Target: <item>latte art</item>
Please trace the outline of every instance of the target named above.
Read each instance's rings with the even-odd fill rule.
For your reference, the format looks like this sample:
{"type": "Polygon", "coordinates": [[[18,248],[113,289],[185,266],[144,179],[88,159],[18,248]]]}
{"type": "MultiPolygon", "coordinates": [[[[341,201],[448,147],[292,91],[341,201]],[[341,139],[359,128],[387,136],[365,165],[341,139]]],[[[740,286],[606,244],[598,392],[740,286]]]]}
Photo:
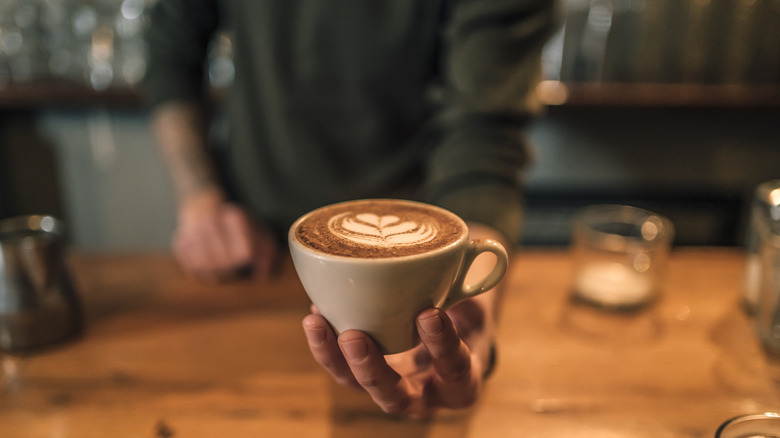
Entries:
{"type": "Polygon", "coordinates": [[[294,230],[295,238],[305,246],[324,253],[341,256],[365,258],[382,258],[407,256],[431,251],[451,244],[467,236],[467,228],[461,219],[449,211],[430,205],[409,201],[384,199],[354,201],[330,205],[314,211],[300,219],[294,230]]]}
{"type": "Polygon", "coordinates": [[[383,246],[392,246],[415,245],[431,241],[435,238],[438,232],[438,228],[435,223],[419,223],[413,220],[405,220],[393,215],[379,215],[371,213],[362,213],[354,214],[349,212],[336,215],[329,220],[328,227],[333,234],[360,244],[383,246]]]}

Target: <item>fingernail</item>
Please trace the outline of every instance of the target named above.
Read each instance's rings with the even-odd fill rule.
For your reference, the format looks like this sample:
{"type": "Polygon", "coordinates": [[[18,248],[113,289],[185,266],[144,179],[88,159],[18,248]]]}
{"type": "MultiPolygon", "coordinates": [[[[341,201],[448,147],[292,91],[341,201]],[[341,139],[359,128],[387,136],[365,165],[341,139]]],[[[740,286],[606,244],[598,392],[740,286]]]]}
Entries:
{"type": "Polygon", "coordinates": [[[418,323],[424,332],[429,335],[437,335],[441,333],[443,329],[443,323],[440,314],[437,312],[425,317],[423,317],[418,319],[418,323]]]}
{"type": "Polygon", "coordinates": [[[343,350],[348,359],[352,361],[357,361],[362,359],[366,357],[368,353],[368,347],[365,341],[359,339],[355,340],[352,340],[341,344],[343,350]]]}

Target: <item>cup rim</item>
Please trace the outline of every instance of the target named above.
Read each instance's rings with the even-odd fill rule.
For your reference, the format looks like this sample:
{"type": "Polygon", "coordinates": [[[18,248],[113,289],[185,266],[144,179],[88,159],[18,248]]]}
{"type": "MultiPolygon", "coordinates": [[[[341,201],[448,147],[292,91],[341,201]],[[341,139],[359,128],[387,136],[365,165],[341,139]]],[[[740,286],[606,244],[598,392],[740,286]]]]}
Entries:
{"type": "Polygon", "coordinates": [[[636,241],[644,245],[656,246],[664,242],[671,242],[674,235],[673,223],[663,215],[643,208],[620,204],[595,204],[583,208],[574,215],[574,231],[589,241],[594,240],[606,242],[608,246],[622,247],[630,244],[634,239],[621,235],[600,230],[594,227],[599,217],[605,215],[611,215],[615,218],[614,222],[640,226],[649,223],[655,225],[652,233],[642,233],[641,238],[636,241]]]}
{"type": "Polygon", "coordinates": [[[310,211],[299,217],[290,227],[288,231],[288,243],[291,248],[294,246],[316,257],[325,259],[346,260],[357,263],[392,263],[396,261],[405,261],[429,257],[450,251],[462,245],[464,242],[469,240],[469,230],[465,221],[459,216],[451,211],[439,206],[422,202],[404,199],[386,198],[365,198],[346,201],[325,205],[310,211]],[[438,210],[449,215],[461,225],[464,232],[459,238],[448,244],[425,252],[408,255],[392,257],[376,257],[372,258],[364,257],[356,257],[325,253],[310,247],[299,241],[295,235],[295,231],[301,222],[314,213],[322,209],[333,206],[362,201],[385,201],[400,202],[415,205],[420,205],[438,210]]]}
{"type": "Polygon", "coordinates": [[[765,236],[765,240],[780,249],[780,179],[776,179],[763,182],[756,187],[753,197],[753,204],[751,212],[751,222],[755,221],[757,228],[758,234],[765,236]],[[767,219],[765,221],[758,219],[763,216],[767,219]]]}
{"type": "Polygon", "coordinates": [[[771,419],[780,419],[780,414],[773,412],[766,412],[764,413],[758,413],[738,415],[731,418],[722,423],[717,429],[715,434],[715,438],[721,437],[722,432],[726,430],[726,428],[730,426],[740,422],[752,420],[771,419]]]}

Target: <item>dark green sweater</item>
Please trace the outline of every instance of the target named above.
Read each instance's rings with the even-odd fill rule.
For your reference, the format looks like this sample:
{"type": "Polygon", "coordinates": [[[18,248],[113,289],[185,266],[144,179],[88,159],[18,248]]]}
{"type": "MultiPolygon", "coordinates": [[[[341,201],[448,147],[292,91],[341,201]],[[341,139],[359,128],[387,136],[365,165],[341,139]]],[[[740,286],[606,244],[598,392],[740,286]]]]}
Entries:
{"type": "Polygon", "coordinates": [[[208,43],[215,29],[224,28],[232,38],[236,73],[227,101],[231,132],[226,167],[239,198],[253,213],[283,230],[300,214],[324,204],[349,199],[385,196],[411,197],[445,206],[468,220],[488,223],[517,240],[521,215],[521,171],[529,156],[521,130],[538,108],[533,95],[541,49],[556,24],[553,0],[159,0],[150,17],[148,91],[154,105],[171,100],[203,100],[204,93],[203,66],[208,43]],[[410,182],[419,182],[415,192],[404,191],[410,182]]]}

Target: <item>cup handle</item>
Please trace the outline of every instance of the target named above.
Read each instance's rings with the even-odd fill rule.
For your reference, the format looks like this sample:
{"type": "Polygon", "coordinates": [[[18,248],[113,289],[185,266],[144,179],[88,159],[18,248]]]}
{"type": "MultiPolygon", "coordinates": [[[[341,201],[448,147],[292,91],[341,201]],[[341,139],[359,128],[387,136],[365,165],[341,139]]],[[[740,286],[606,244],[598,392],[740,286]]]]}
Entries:
{"type": "Polygon", "coordinates": [[[446,309],[459,302],[465,299],[470,298],[485,292],[497,285],[504,275],[507,269],[508,263],[508,256],[504,247],[499,243],[493,240],[487,239],[482,240],[474,240],[469,242],[461,269],[450,291],[441,307],[442,309],[446,309]],[[483,278],[471,284],[465,284],[465,278],[475,259],[484,252],[490,252],[496,255],[496,261],[492,271],[483,278]]]}

